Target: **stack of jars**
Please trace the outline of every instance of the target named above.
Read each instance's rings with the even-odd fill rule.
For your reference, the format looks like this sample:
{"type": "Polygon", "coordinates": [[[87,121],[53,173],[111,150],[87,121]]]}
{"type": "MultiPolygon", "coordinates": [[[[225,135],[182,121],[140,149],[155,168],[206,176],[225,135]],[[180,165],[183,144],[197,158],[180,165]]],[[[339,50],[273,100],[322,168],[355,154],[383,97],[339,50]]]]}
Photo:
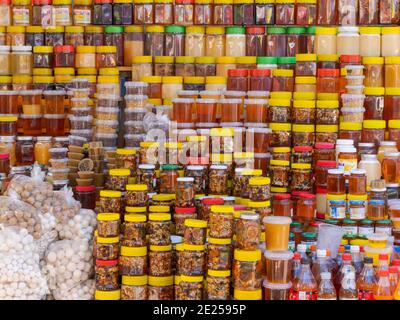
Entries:
{"type": "MultiPolygon", "coordinates": [[[[267,177],[253,177],[248,180],[248,184],[249,198],[248,207],[252,210],[259,215],[259,220],[263,222],[263,218],[271,214],[272,210],[271,209],[271,186],[270,188],[271,179],[267,177]]],[[[259,170],[253,170],[253,174],[256,173],[262,173],[257,171],[259,170]]]]}
{"type": "MultiPolygon", "coordinates": [[[[48,150],[49,154],[49,162],[50,166],[49,169],[48,174],[52,181],[53,185],[68,185],[69,181],[69,175],[71,163],[73,161],[79,162],[79,160],[72,160],[68,158],[68,148],[60,147],[55,148],[51,148],[48,150]]],[[[42,138],[42,137],[38,137],[38,143],[42,138]]]]}
{"type": "Polygon", "coordinates": [[[93,124],[93,111],[90,105],[90,100],[89,98],[90,90],[88,87],[88,81],[85,79],[76,79],[71,83],[72,87],[70,90],[71,99],[70,97],[71,114],[69,118],[70,122],[70,135],[78,137],[83,140],[81,141],[88,142],[92,141],[93,137],[92,122],[93,124]]]}

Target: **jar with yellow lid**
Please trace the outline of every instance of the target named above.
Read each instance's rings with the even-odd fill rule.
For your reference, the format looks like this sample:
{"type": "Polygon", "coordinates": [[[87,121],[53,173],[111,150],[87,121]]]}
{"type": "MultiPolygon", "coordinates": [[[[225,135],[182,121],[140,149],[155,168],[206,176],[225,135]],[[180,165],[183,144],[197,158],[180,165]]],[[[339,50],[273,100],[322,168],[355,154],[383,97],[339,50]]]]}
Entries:
{"type": "Polygon", "coordinates": [[[384,134],[386,126],[386,122],[383,120],[364,120],[363,123],[362,138],[362,142],[373,143],[377,146],[381,143],[380,142],[385,140],[384,138],[384,134]]]}
{"type": "Polygon", "coordinates": [[[151,213],[149,215],[148,227],[149,241],[149,245],[163,246],[171,244],[170,236],[171,230],[171,216],[169,212],[170,208],[167,206],[149,206],[150,213],[153,209],[153,211],[158,211],[155,213],[151,213]]]}
{"type": "Polygon", "coordinates": [[[312,100],[316,100],[316,93],[312,92],[294,92],[293,95],[293,100],[302,100],[307,101],[312,100]]]}
{"type": "Polygon", "coordinates": [[[185,49],[185,56],[190,56],[194,57],[205,56],[205,48],[206,44],[205,37],[205,28],[196,26],[186,27],[185,49]]]}
{"type": "Polygon", "coordinates": [[[212,24],[212,1],[210,0],[194,0],[194,15],[193,17],[194,25],[208,25],[212,24]]]}
{"type": "Polygon", "coordinates": [[[207,27],[206,29],[205,44],[205,55],[208,57],[220,57],[224,55],[225,53],[225,31],[224,27],[207,27]]]}
{"type": "Polygon", "coordinates": [[[157,276],[148,276],[148,299],[151,300],[173,300],[174,298],[174,278],[171,274],[171,276],[155,277],[157,276]]]}
{"type": "Polygon", "coordinates": [[[144,300],[148,300],[148,291],[147,286],[148,278],[147,274],[142,276],[122,276],[121,289],[121,300],[138,300],[142,301],[144,300]]]}
{"type": "Polygon", "coordinates": [[[15,46],[24,46],[25,44],[25,27],[23,26],[7,26],[6,29],[6,45],[15,46]]]}
{"type": "Polygon", "coordinates": [[[45,42],[46,46],[57,46],[55,45],[61,46],[65,44],[64,37],[65,27],[61,26],[55,26],[49,29],[46,29],[45,34],[45,42]]]}
{"type": "MultiPolygon", "coordinates": [[[[176,0],[174,6],[174,23],[175,25],[184,26],[188,26],[193,25],[194,13],[194,0],[176,0]]],[[[160,1],[164,1],[166,0],[162,0],[160,1]]]]}
{"type": "Polygon", "coordinates": [[[213,24],[216,25],[233,25],[234,23],[233,8],[233,0],[216,0],[215,2],[214,0],[213,20],[213,24]]]}
{"type": "Polygon", "coordinates": [[[204,77],[209,76],[215,76],[216,72],[216,68],[215,59],[216,58],[207,56],[208,57],[196,57],[195,60],[195,72],[196,76],[200,76],[204,77]]]}
{"type": "Polygon", "coordinates": [[[254,0],[234,0],[233,3],[234,3],[233,8],[233,24],[236,25],[253,25],[255,24],[254,11],[254,0]]]}
{"type": "Polygon", "coordinates": [[[109,178],[106,185],[107,188],[112,190],[125,191],[128,180],[130,176],[130,170],[128,169],[112,169],[110,170],[109,171],[109,178]]]}
{"type": "Polygon", "coordinates": [[[258,25],[274,25],[275,23],[275,0],[255,0],[255,24],[258,25]]]}
{"type": "MultiPolygon", "coordinates": [[[[359,27],[360,39],[360,55],[364,57],[379,57],[381,53],[381,27],[359,27]]],[[[360,8],[360,10],[366,8],[360,8]]]]}
{"type": "Polygon", "coordinates": [[[121,290],[105,291],[96,290],[95,293],[95,300],[102,300],[106,301],[111,300],[120,300],[121,298],[121,290]]]}
{"type": "MultiPolygon", "coordinates": [[[[199,76],[191,77],[193,76],[188,76],[183,78],[183,90],[186,91],[195,91],[192,93],[195,93],[193,97],[193,98],[197,98],[199,90],[200,91],[206,90],[205,89],[205,77],[199,76]]],[[[183,98],[185,96],[178,96],[183,98]]]]}
{"type": "Polygon", "coordinates": [[[12,86],[12,77],[10,76],[0,76],[0,91],[9,90],[11,90],[12,86]]]}
{"type": "Polygon", "coordinates": [[[84,30],[85,30],[83,26],[66,26],[65,29],[65,44],[67,45],[71,45],[75,47],[79,46],[83,46],[85,42],[84,39],[84,30]]]}
{"type": "MultiPolygon", "coordinates": [[[[134,0],[134,20],[135,24],[142,25],[153,24],[154,11],[153,0],[134,0]]],[[[163,55],[161,54],[156,54],[159,55],[163,55]]]]}
{"type": "MultiPolygon", "coordinates": [[[[363,57],[364,73],[365,78],[364,79],[364,85],[367,87],[383,87],[385,78],[383,74],[384,70],[384,58],[378,56],[363,57]]],[[[390,65],[386,67],[390,69],[394,67],[390,66],[390,65]]],[[[390,62],[390,57],[389,60],[390,62]]]]}
{"type": "Polygon", "coordinates": [[[226,27],[225,31],[226,35],[225,47],[226,47],[225,55],[227,56],[234,57],[245,56],[246,54],[246,34],[245,36],[246,31],[244,27],[236,26],[232,27],[226,27]]]}
{"type": "Polygon", "coordinates": [[[172,56],[157,56],[155,57],[154,58],[154,75],[157,76],[174,76],[174,57],[172,56]]]}
{"type": "MultiPolygon", "coordinates": [[[[51,46],[36,46],[34,47],[33,48],[33,67],[36,68],[53,68],[53,47],[51,46]]],[[[34,74],[37,75],[39,74],[34,74]]]]}
{"type": "Polygon", "coordinates": [[[30,46],[12,46],[11,61],[11,71],[13,75],[31,75],[32,73],[32,67],[33,63],[32,54],[32,47],[30,46]]]}
{"type": "Polygon", "coordinates": [[[261,288],[262,272],[261,251],[257,249],[253,251],[248,251],[237,249],[236,248],[234,252],[233,267],[233,275],[234,288],[240,290],[257,290],[261,288]],[[247,276],[244,279],[244,274],[247,276]]]}
{"type": "Polygon", "coordinates": [[[68,26],[73,24],[72,15],[72,1],[70,0],[53,0],[53,5],[55,17],[55,25],[60,26],[68,26]]]}
{"type": "Polygon", "coordinates": [[[385,57],[385,87],[399,87],[400,85],[400,57],[392,56],[394,57],[385,57]]]}
{"type": "Polygon", "coordinates": [[[293,123],[300,124],[314,124],[315,120],[315,101],[309,100],[294,100],[293,102],[293,106],[292,113],[293,111],[292,119],[293,123]]]}
{"type": "Polygon", "coordinates": [[[317,107],[316,112],[316,122],[318,125],[331,124],[338,124],[339,122],[339,101],[337,100],[317,100],[316,107],[317,107]]]}
{"type": "Polygon", "coordinates": [[[195,57],[187,56],[176,56],[175,59],[175,75],[184,77],[188,76],[190,77],[195,76],[195,57]]]}
{"type": "MultiPolygon", "coordinates": [[[[182,257],[181,255],[179,270],[180,268],[181,275],[194,276],[199,276],[204,274],[206,263],[205,245],[196,245],[184,243],[183,248],[182,257]]],[[[204,221],[201,222],[204,224],[204,221]]]]}
{"type": "Polygon", "coordinates": [[[45,44],[45,35],[44,30],[42,26],[29,26],[27,27],[26,28],[26,45],[35,46],[44,46],[45,44]]]}
{"type": "Polygon", "coordinates": [[[316,92],[316,88],[317,78],[312,76],[296,76],[295,79],[295,83],[294,88],[295,92],[316,92]]]}
{"type": "MultiPolygon", "coordinates": [[[[104,44],[104,38],[103,27],[99,26],[85,26],[84,29],[84,45],[89,46],[103,46],[104,44]]],[[[96,8],[96,5],[94,5],[94,8],[96,8]]]]}
{"type": "Polygon", "coordinates": [[[32,24],[32,14],[31,1],[29,0],[12,0],[12,17],[13,25],[18,26],[28,26],[32,24]]]}
{"type": "Polygon", "coordinates": [[[135,247],[146,246],[147,242],[146,237],[146,229],[147,221],[146,213],[147,207],[126,207],[126,213],[124,216],[124,223],[123,232],[122,245],[131,247],[135,247]]]}
{"type": "Polygon", "coordinates": [[[144,32],[143,26],[126,26],[124,32],[125,30],[124,37],[124,62],[125,66],[131,66],[133,56],[144,56],[144,35],[143,30],[144,32]]]}
{"type": "Polygon", "coordinates": [[[6,83],[10,83],[10,86],[12,83],[12,90],[20,91],[23,90],[29,90],[33,88],[32,83],[32,76],[28,75],[15,75],[11,77],[13,78],[4,78],[4,81],[6,81],[6,83]]]}
{"type": "Polygon", "coordinates": [[[94,46],[77,46],[76,48],[75,67],[78,68],[86,67],[87,68],[95,68],[96,66],[96,47],[94,46]]]}
{"type": "MultiPolygon", "coordinates": [[[[146,28],[144,47],[144,54],[150,56],[163,56],[164,54],[164,42],[165,44],[164,34],[165,28],[162,26],[153,25],[146,28]]],[[[142,1],[144,0],[139,0],[142,1]]]]}
{"type": "Polygon", "coordinates": [[[315,130],[316,134],[315,135],[315,141],[316,143],[320,142],[335,143],[338,137],[338,133],[339,129],[337,124],[333,124],[321,125],[317,124],[315,130]]]}
{"type": "Polygon", "coordinates": [[[71,67],[60,67],[62,68],[57,67],[59,68],[54,68],[55,83],[60,84],[67,84],[71,82],[71,81],[74,77],[75,73],[75,69],[71,67]]]}
{"type": "Polygon", "coordinates": [[[339,139],[349,139],[353,140],[355,146],[359,146],[358,145],[361,140],[361,137],[362,123],[356,122],[348,122],[340,121],[339,139]]]}
{"type": "Polygon", "coordinates": [[[193,300],[202,300],[203,298],[204,284],[204,280],[203,276],[193,276],[181,275],[180,278],[179,288],[179,292],[180,300],[188,301],[193,300]]]}
{"type": "Polygon", "coordinates": [[[383,118],[384,120],[388,121],[392,119],[400,119],[400,115],[398,109],[398,108],[400,104],[400,90],[399,88],[391,87],[386,87],[385,90],[385,97],[384,101],[383,118]]]}
{"type": "MultiPolygon", "coordinates": [[[[176,3],[174,7],[173,0],[155,0],[154,3],[154,22],[155,24],[166,25],[170,25],[174,24],[174,12],[174,8],[178,3],[176,3]]],[[[184,13],[186,11],[180,11],[178,9],[177,13],[178,15],[178,12],[182,12],[184,13]]],[[[175,24],[177,24],[175,25],[181,24],[176,21],[175,24]]],[[[180,21],[184,19],[182,16],[180,21]]],[[[188,12],[188,15],[190,15],[190,12],[188,12]]],[[[175,17],[176,20],[179,17],[175,17]]]]}
{"type": "Polygon", "coordinates": [[[385,88],[376,86],[378,87],[366,87],[364,90],[365,97],[364,104],[365,111],[364,114],[364,120],[382,120],[383,118],[384,104],[384,100],[385,88]]]}
{"type": "Polygon", "coordinates": [[[295,73],[296,77],[301,76],[315,77],[317,74],[317,55],[315,54],[296,54],[296,64],[295,73]]]}
{"type": "Polygon", "coordinates": [[[230,278],[231,272],[230,270],[215,270],[209,269],[207,277],[206,294],[206,299],[211,300],[230,300],[231,295],[230,294],[230,286],[231,282],[230,278]]]}
{"type": "Polygon", "coordinates": [[[272,86],[272,91],[285,91],[292,92],[294,88],[294,81],[293,74],[294,74],[293,70],[278,69],[274,69],[272,73],[273,77],[272,86]]]}
{"type": "Polygon", "coordinates": [[[179,91],[183,89],[183,77],[173,76],[162,77],[162,98],[165,99],[173,99],[177,97],[179,91]]]}
{"type": "MultiPolygon", "coordinates": [[[[129,168],[131,169],[131,173],[132,175],[136,175],[136,150],[134,149],[117,149],[116,152],[116,163],[118,168],[129,168]]],[[[146,200],[147,202],[147,197],[146,200]]]]}
{"type": "Polygon", "coordinates": [[[147,250],[147,246],[137,247],[129,247],[121,246],[121,250],[119,258],[120,273],[124,276],[139,276],[148,274],[147,250]]]}
{"type": "Polygon", "coordinates": [[[225,92],[227,88],[227,81],[225,76],[209,76],[205,78],[206,83],[205,88],[205,90],[212,91],[214,91],[225,92]]]}
{"type": "Polygon", "coordinates": [[[381,52],[381,56],[385,57],[389,57],[398,56],[400,53],[400,27],[387,27],[385,26],[381,28],[382,37],[381,38],[382,43],[381,47],[382,51],[381,52]]]}
{"type": "Polygon", "coordinates": [[[115,237],[107,238],[97,236],[96,254],[96,258],[99,260],[114,260],[118,259],[119,253],[119,237],[115,237]]]}
{"type": "Polygon", "coordinates": [[[278,123],[274,122],[276,123],[270,123],[270,126],[269,126],[272,131],[270,138],[270,147],[290,147],[291,145],[292,136],[291,129],[291,124],[289,123],[278,123]]]}
{"type": "Polygon", "coordinates": [[[336,39],[337,29],[334,27],[319,27],[316,29],[315,46],[315,53],[318,54],[325,54],[330,55],[337,54],[337,50],[336,39]]]}
{"type": "Polygon", "coordinates": [[[164,277],[172,275],[172,266],[173,258],[172,245],[149,245],[149,268],[148,272],[150,276],[159,277],[164,277]]]}
{"type": "Polygon", "coordinates": [[[276,0],[275,3],[276,3],[275,8],[276,12],[275,23],[277,25],[291,25],[295,23],[295,1],[293,0],[276,0]]]}
{"type": "Polygon", "coordinates": [[[114,0],[113,3],[113,25],[132,25],[133,23],[133,0],[114,0]]]}
{"type": "Polygon", "coordinates": [[[10,46],[0,46],[0,75],[5,76],[12,74],[11,73],[11,61],[10,46]]]}
{"type": "Polygon", "coordinates": [[[100,193],[100,210],[101,212],[114,213],[120,213],[122,209],[122,195],[120,191],[105,190],[101,190],[100,193]]]}
{"type": "Polygon", "coordinates": [[[236,68],[239,69],[256,69],[257,65],[256,64],[257,58],[253,56],[239,56],[237,57],[236,58],[236,68]]]}
{"type": "Polygon", "coordinates": [[[226,78],[228,75],[228,70],[231,69],[236,69],[236,61],[235,57],[221,56],[216,58],[216,76],[226,78]]]}
{"type": "Polygon", "coordinates": [[[96,68],[103,68],[116,67],[117,65],[117,50],[116,46],[97,46],[96,49],[96,68]]]}
{"type": "Polygon", "coordinates": [[[400,150],[400,120],[389,120],[388,122],[389,140],[392,141],[396,141],[397,149],[400,150]]]}
{"type": "Polygon", "coordinates": [[[161,89],[162,77],[160,76],[145,76],[140,79],[140,80],[147,84],[147,96],[151,99],[161,99],[161,89]]]}
{"type": "Polygon", "coordinates": [[[142,76],[143,77],[151,76],[153,75],[153,71],[152,64],[153,60],[152,56],[135,56],[133,57],[132,58],[132,81],[141,81],[142,76]]]}
{"type": "Polygon", "coordinates": [[[97,216],[97,222],[98,220],[97,226],[98,236],[107,238],[114,237],[118,237],[120,233],[120,215],[117,213],[99,213],[97,216]]]}

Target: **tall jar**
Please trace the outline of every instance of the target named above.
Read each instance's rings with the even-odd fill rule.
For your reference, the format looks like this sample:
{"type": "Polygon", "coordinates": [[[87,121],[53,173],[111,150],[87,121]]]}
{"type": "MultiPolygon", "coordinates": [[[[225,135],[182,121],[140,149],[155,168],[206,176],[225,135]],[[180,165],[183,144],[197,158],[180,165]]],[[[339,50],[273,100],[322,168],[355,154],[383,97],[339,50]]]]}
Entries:
{"type": "Polygon", "coordinates": [[[382,33],[382,50],[381,54],[383,57],[392,56],[399,56],[400,54],[400,27],[382,27],[381,31],[382,33]]]}
{"type": "Polygon", "coordinates": [[[196,57],[205,55],[205,28],[203,27],[192,26],[186,28],[185,51],[185,55],[187,56],[191,56],[196,57]]]}
{"type": "Polygon", "coordinates": [[[104,28],[105,35],[104,40],[106,46],[115,46],[117,50],[117,62],[117,66],[123,66],[124,64],[124,60],[123,62],[124,56],[124,40],[123,36],[124,28],[123,26],[108,26],[104,28]]]}
{"type": "Polygon", "coordinates": [[[337,53],[340,57],[340,55],[360,55],[360,37],[358,31],[358,27],[347,26],[345,27],[339,27],[337,37],[337,53]]]}
{"type": "Polygon", "coordinates": [[[364,57],[379,57],[381,54],[381,27],[359,27],[360,39],[360,55],[364,57]]]}
{"type": "Polygon", "coordinates": [[[194,24],[197,25],[208,25],[212,24],[213,19],[212,15],[213,11],[212,4],[212,0],[195,0],[194,3],[194,24]]]}
{"type": "Polygon", "coordinates": [[[364,79],[364,83],[365,87],[383,87],[384,85],[384,58],[382,57],[377,56],[375,57],[363,57],[364,73],[365,78],[364,79]]]}
{"type": "Polygon", "coordinates": [[[333,27],[320,27],[316,29],[315,49],[315,53],[318,54],[325,54],[330,55],[337,54],[337,48],[336,39],[337,29],[333,27]]]}
{"type": "Polygon", "coordinates": [[[226,33],[226,48],[225,55],[228,56],[232,57],[245,56],[246,54],[246,41],[245,28],[243,27],[227,27],[225,31],[226,33]]]}
{"type": "Polygon", "coordinates": [[[205,44],[205,54],[206,56],[215,57],[219,57],[224,55],[225,53],[225,29],[222,27],[207,27],[206,29],[205,44]]]}
{"type": "Polygon", "coordinates": [[[185,28],[181,26],[166,26],[165,29],[165,55],[168,56],[184,56],[185,54],[185,28]]]}
{"type": "Polygon", "coordinates": [[[140,25],[146,25],[153,24],[154,22],[154,11],[153,0],[134,0],[134,20],[135,24],[140,25]]]}
{"type": "MultiPolygon", "coordinates": [[[[292,26],[294,27],[288,27],[287,30],[287,47],[286,51],[288,56],[294,56],[297,54],[301,53],[305,54],[308,53],[307,47],[307,43],[306,28],[304,27],[296,27],[292,26]]],[[[311,1],[309,0],[304,0],[307,1],[311,1]]]]}
{"type": "Polygon", "coordinates": [[[271,56],[276,57],[286,56],[287,41],[286,34],[286,29],[283,27],[268,27],[267,30],[267,46],[266,50],[267,56],[271,56]]]}

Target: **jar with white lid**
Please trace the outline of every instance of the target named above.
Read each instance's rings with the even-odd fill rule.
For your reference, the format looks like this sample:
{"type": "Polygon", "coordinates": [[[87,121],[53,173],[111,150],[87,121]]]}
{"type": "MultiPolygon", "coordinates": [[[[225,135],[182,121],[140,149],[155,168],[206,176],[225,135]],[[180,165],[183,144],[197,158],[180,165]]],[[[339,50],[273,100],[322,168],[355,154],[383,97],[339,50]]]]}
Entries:
{"type": "Polygon", "coordinates": [[[340,57],[340,55],[360,55],[360,36],[358,32],[360,28],[353,26],[347,26],[345,27],[339,27],[337,37],[337,53],[340,57]]]}
{"type": "Polygon", "coordinates": [[[315,48],[315,53],[318,54],[325,54],[330,55],[337,54],[337,48],[336,39],[337,29],[333,27],[319,27],[316,29],[315,48]]]}
{"type": "Polygon", "coordinates": [[[389,56],[399,56],[400,54],[400,27],[382,27],[381,31],[382,33],[382,51],[381,55],[384,57],[389,56]]]}
{"type": "Polygon", "coordinates": [[[360,55],[364,57],[379,57],[381,54],[381,27],[359,27],[360,39],[360,55]]]}
{"type": "Polygon", "coordinates": [[[338,159],[337,164],[338,162],[338,168],[344,170],[345,175],[348,175],[352,169],[357,169],[357,161],[358,163],[357,156],[357,149],[354,147],[341,147],[338,155],[338,159]]]}
{"type": "Polygon", "coordinates": [[[336,162],[338,159],[338,155],[340,151],[340,148],[345,147],[353,147],[354,145],[354,141],[351,139],[337,139],[336,144],[336,162]]]}

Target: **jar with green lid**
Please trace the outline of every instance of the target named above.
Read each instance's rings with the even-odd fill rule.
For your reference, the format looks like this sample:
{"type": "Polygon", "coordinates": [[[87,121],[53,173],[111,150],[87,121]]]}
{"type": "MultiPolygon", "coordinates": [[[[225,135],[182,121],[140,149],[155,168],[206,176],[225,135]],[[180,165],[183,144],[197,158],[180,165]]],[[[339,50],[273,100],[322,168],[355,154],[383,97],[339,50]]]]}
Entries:
{"type": "Polygon", "coordinates": [[[116,48],[116,65],[119,66],[123,66],[124,64],[124,27],[122,26],[106,26],[104,29],[105,34],[104,38],[104,42],[106,46],[115,46],[116,48]]]}
{"type": "Polygon", "coordinates": [[[179,175],[178,172],[179,167],[176,165],[171,165],[167,164],[161,166],[160,175],[160,182],[159,186],[160,190],[160,193],[164,193],[168,194],[175,193],[175,192],[177,185],[177,179],[179,175]]]}
{"type": "Polygon", "coordinates": [[[245,56],[246,54],[246,40],[245,29],[246,28],[237,26],[238,27],[226,27],[225,32],[226,36],[225,47],[226,47],[225,54],[227,56],[234,56],[236,57],[241,56],[245,56]]]}
{"type": "Polygon", "coordinates": [[[375,233],[382,233],[387,235],[390,236],[392,235],[392,231],[393,227],[391,221],[391,220],[386,219],[384,220],[380,220],[376,221],[375,228],[375,233]]]}
{"type": "Polygon", "coordinates": [[[167,56],[184,56],[185,54],[185,27],[181,26],[174,26],[170,25],[172,26],[166,26],[165,29],[165,50],[164,54],[167,56]]]}
{"type": "Polygon", "coordinates": [[[257,57],[257,69],[271,69],[269,70],[277,69],[278,66],[277,63],[278,58],[276,57],[268,57],[264,56],[266,57],[257,57]]]}
{"type": "Polygon", "coordinates": [[[268,27],[267,30],[267,56],[282,57],[286,57],[287,45],[286,28],[282,27],[268,27]]]}
{"type": "Polygon", "coordinates": [[[344,219],[342,223],[342,229],[344,232],[344,234],[350,234],[357,235],[358,233],[358,226],[356,221],[349,219],[344,219]]]}
{"type": "Polygon", "coordinates": [[[26,40],[26,45],[33,46],[44,46],[45,44],[45,35],[44,30],[42,26],[30,26],[26,27],[26,32],[25,36],[26,40]]]}
{"type": "Polygon", "coordinates": [[[314,245],[315,247],[317,244],[317,234],[312,232],[303,232],[301,236],[301,244],[305,244],[307,249],[307,252],[310,252],[310,247],[314,245]]]}
{"type": "Polygon", "coordinates": [[[307,44],[306,27],[300,27],[296,26],[296,27],[289,26],[288,28],[287,26],[287,46],[286,53],[287,51],[287,56],[293,57],[297,54],[303,54],[308,53],[307,48],[307,44]]]}
{"type": "Polygon", "coordinates": [[[357,239],[357,235],[355,234],[348,233],[343,235],[343,240],[348,241],[346,242],[350,244],[352,240],[353,241],[357,239]]]}
{"type": "Polygon", "coordinates": [[[295,236],[293,232],[290,232],[289,235],[288,250],[294,252],[296,251],[296,247],[295,236]]]}
{"type": "Polygon", "coordinates": [[[370,234],[374,233],[374,223],[372,220],[364,219],[359,223],[359,227],[358,231],[359,235],[362,235],[367,236],[370,234]]]}
{"type": "Polygon", "coordinates": [[[296,58],[295,56],[291,57],[289,56],[287,57],[278,57],[277,60],[277,64],[279,69],[289,69],[294,71],[296,66],[296,58]]]}

